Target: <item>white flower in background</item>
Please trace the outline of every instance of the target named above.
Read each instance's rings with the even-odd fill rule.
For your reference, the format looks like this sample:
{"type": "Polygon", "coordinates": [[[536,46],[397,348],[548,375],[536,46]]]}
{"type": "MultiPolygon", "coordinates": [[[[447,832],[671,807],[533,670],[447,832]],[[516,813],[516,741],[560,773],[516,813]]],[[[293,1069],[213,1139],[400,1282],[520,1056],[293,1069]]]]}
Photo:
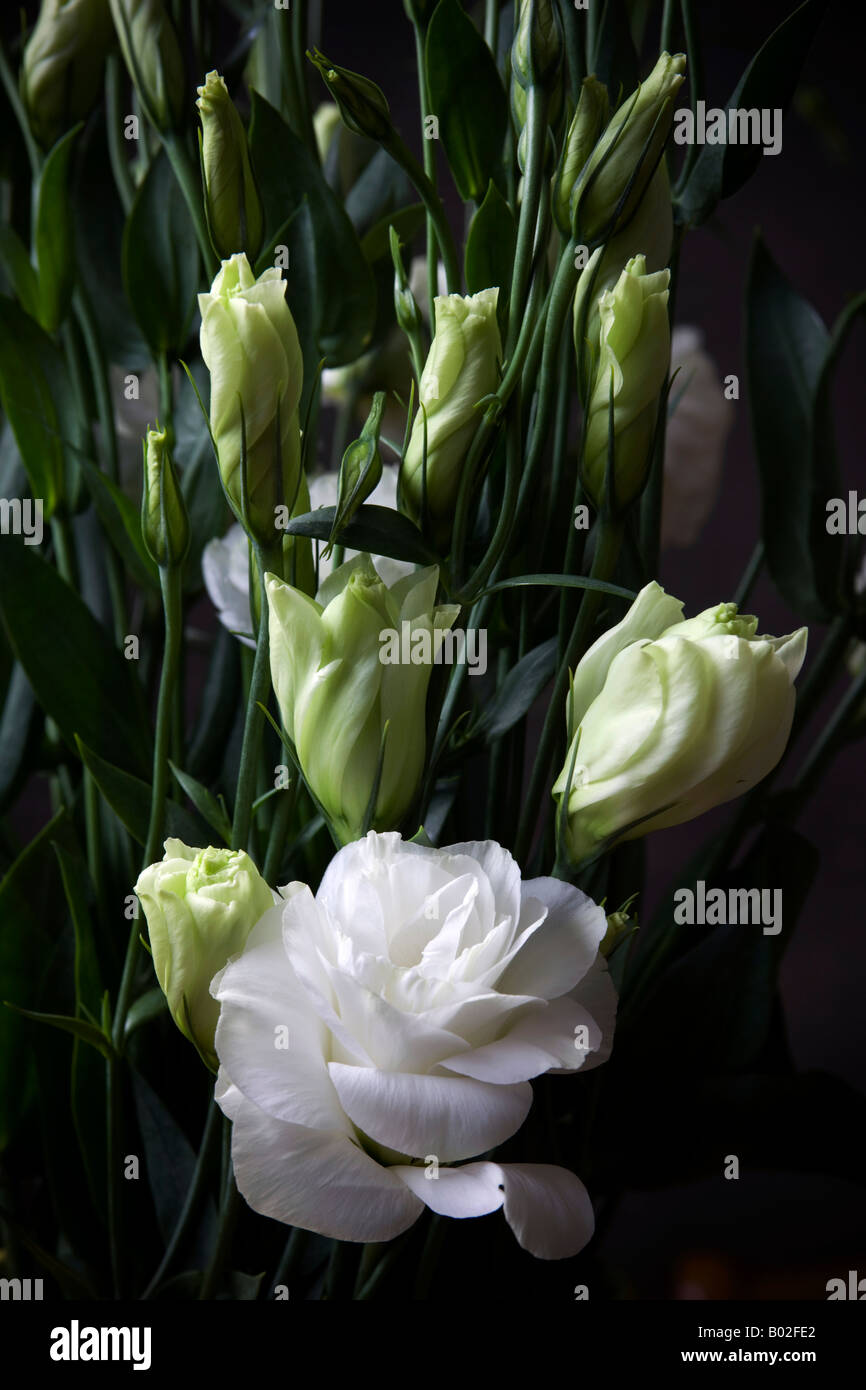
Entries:
{"type": "MultiPolygon", "coordinates": [[[[249,596],[249,557],[247,536],[238,523],[231,526],[222,538],[215,538],[205,546],[202,557],[202,570],[206,588],[221,623],[247,646],[255,647],[249,596]]],[[[338,474],[328,472],[308,481],[312,509],[336,505],[338,474]]],[[[384,465],[380,482],[366,502],[396,510],[398,468],[384,465]]],[[[385,557],[376,557],[374,564],[382,580],[390,586],[414,571],[412,565],[385,557]]],[[[326,559],[320,557],[318,575],[320,586],[334,568],[333,554],[326,559]]],[[[344,558],[348,560],[355,557],[358,552],[347,549],[344,558]]]]}
{"type": "Polygon", "coordinates": [[[725,444],[734,420],[733,403],[725,399],[722,381],[715,364],[703,347],[703,333],[691,325],[674,327],[671,348],[671,373],[681,368],[671,388],[665,446],[661,547],[687,547],[695,542],[714,505],[719,489],[725,444]]]}
{"type": "Polygon", "coordinates": [[[221,1066],[215,1097],[233,1123],[232,1156],[238,1187],[252,1208],[275,1219],[344,1241],[389,1241],[414,1224],[426,1206],[445,1216],[476,1217],[501,1207],[521,1246],[540,1258],[570,1257],[584,1246],[594,1230],[591,1202],[580,1180],[568,1170],[545,1164],[464,1163],[502,1143],[520,1129],[532,1102],[530,1079],[547,1072],[570,1073],[605,1061],[610,1051],[617,1000],[599,948],[607,926],[604,911],[577,889],[550,877],[521,882],[520,869],[506,850],[490,840],[433,849],[372,832],[336,853],[315,896],[300,882],[281,890],[286,901],[264,913],[239,954],[214,978],[211,989],[221,1008],[215,1043],[221,1066]]]}

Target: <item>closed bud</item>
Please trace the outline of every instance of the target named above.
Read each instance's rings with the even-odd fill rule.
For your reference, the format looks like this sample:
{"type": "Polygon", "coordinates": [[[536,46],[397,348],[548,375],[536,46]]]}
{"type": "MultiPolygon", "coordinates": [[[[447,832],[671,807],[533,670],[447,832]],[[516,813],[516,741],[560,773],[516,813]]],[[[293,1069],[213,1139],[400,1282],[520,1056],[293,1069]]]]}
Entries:
{"type": "Polygon", "coordinates": [[[330,63],[318,49],[308,55],[322,76],[346,126],[355,133],[367,137],[380,143],[386,143],[393,132],[389,105],[381,89],[372,81],[360,75],[330,63]]]}
{"type": "Polygon", "coordinates": [[[162,568],[175,568],[182,564],[189,547],[190,533],[187,512],[168,446],[166,431],[149,429],[144,444],[144,477],[141,512],[141,528],[145,546],[155,563],[162,568]]]}
{"type": "Polygon", "coordinates": [[[400,328],[409,335],[419,332],[423,326],[423,319],[406,273],[402,258],[400,241],[396,230],[393,226],[389,229],[390,249],[395,270],[394,291],[395,315],[400,328]]]}
{"type": "Polygon", "coordinates": [[[621,104],[585,164],[572,192],[570,215],[572,230],[579,240],[589,246],[607,240],[628,223],[638,207],[659,162],[672,125],[674,98],[684,79],[686,56],[663,53],[645,82],[621,104]]]}
{"type": "Polygon", "coordinates": [[[607,89],[595,76],[588,76],[582,83],[579,101],[564,142],[559,167],[553,184],[552,208],[555,221],[563,235],[570,235],[572,228],[571,202],[578,178],[608,120],[609,104],[607,89]]]}
{"type": "Polygon", "coordinates": [[[489,288],[467,297],[456,294],[435,297],[435,333],[419,384],[419,405],[405,457],[402,475],[403,498],[414,516],[421,516],[424,487],[424,452],[426,415],[426,507],[436,530],[442,537],[447,532],[460,483],[464,461],[480,417],[477,405],[497,389],[502,348],[497,318],[498,288],[489,288]]]}
{"type": "Polygon", "coordinates": [[[192,849],[179,840],[166,839],[163,860],[144,868],[134,888],[147,920],[155,973],[177,1027],[198,1049],[205,1061],[215,1069],[214,1038],[220,1006],[210,993],[210,983],[231,957],[240,953],[252,928],[279,898],[270,890],[246,852],[218,848],[192,849]]]}
{"type": "MultiPolygon", "coordinates": [[[[610,503],[615,513],[628,505],[640,494],[648,473],[656,424],[659,394],[667,377],[670,354],[670,333],[667,309],[669,270],[646,274],[644,256],[635,256],[625,267],[614,288],[598,298],[599,336],[585,412],[582,476],[584,488],[596,507],[601,507],[606,495],[606,477],[609,464],[611,398],[613,405],[613,468],[610,503]]],[[[591,262],[583,273],[591,275],[591,262]]]]}
{"type": "Polygon", "coordinates": [[[265,547],[275,542],[275,510],[278,505],[294,509],[301,483],[301,450],[299,411],[304,366],[297,331],[285,297],[286,285],[280,268],[269,267],[256,279],[245,254],[240,253],[223,262],[209,293],[199,295],[201,351],[211,380],[210,423],[224,488],[232,509],[252,537],[265,547]]]}
{"type": "Polygon", "coordinates": [[[185,81],[183,61],[177,37],[162,0],[110,0],[111,12],[124,60],[148,118],[157,130],[164,133],[177,128],[181,122],[185,98],[185,81]]]}
{"type": "Polygon", "coordinates": [[[387,586],[365,553],[335,569],[322,584],[315,601],[269,574],[266,579],[269,605],[271,675],[284,724],[307,782],[343,842],[360,837],[381,762],[381,771],[371,827],[381,830],[398,828],[416,797],[424,767],[426,695],[435,655],[460,608],[435,605],[439,569],[434,565],[387,586]],[[408,637],[407,646],[416,659],[389,660],[383,644],[390,633],[408,637]],[[426,660],[417,661],[418,653],[426,644],[426,660]]]}
{"type": "Polygon", "coordinates": [[[578,665],[565,711],[572,744],[552,794],[562,799],[570,776],[565,844],[574,863],[586,859],[613,844],[687,821],[748,791],[777,764],[787,743],[794,712],[794,682],[806,654],[806,628],[781,638],[757,634],[757,618],[738,615],[735,604],[720,604],[691,620],[683,620],[681,603],[652,582],[640,591],[623,620],[600,636],[578,665]]]}
{"type": "Polygon", "coordinates": [[[114,36],[108,0],[42,0],[38,18],[24,49],[20,74],[20,93],[34,137],[44,149],[49,149],[65,131],[88,114],[101,93],[105,60],[114,36]]]}
{"type": "Polygon", "coordinates": [[[262,206],[251,167],[246,133],[222,76],[216,70],[208,73],[204,85],[198,88],[197,105],[202,123],[201,151],[206,213],[211,240],[220,259],[242,251],[254,259],[261,246],[263,227],[262,206]]]}
{"type": "Polygon", "coordinates": [[[379,437],[386,401],[386,392],[375,392],[370,413],[358,439],[349,445],[343,456],[339,473],[338,494],[334,522],[330,540],[325,552],[326,557],[338,532],[348,524],[358,509],[377,487],[382,477],[382,464],[379,446],[379,437]]]}
{"type": "Polygon", "coordinates": [[[519,18],[511,51],[512,70],[519,85],[524,88],[531,85],[544,86],[558,73],[562,61],[563,39],[556,0],[520,0],[519,18]]]}

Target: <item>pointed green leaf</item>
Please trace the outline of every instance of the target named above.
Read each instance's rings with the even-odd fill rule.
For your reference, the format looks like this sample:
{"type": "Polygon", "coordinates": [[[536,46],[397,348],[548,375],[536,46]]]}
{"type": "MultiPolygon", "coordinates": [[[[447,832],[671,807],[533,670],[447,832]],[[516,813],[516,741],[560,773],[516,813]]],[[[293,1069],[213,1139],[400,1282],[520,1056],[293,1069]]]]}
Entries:
{"type": "Polygon", "coordinates": [[[73,146],[82,127],[80,123],[57,141],[45,160],[38,183],[34,243],[38,275],[39,321],[47,332],[53,334],[65,317],[75,283],[75,259],[71,204],[69,197],[69,170],[73,146]]]}
{"type": "Polygon", "coordinates": [[[438,117],[440,138],[460,195],[466,201],[480,202],[502,159],[508,121],[507,98],[495,61],[483,38],[457,0],[440,0],[430,22],[425,45],[425,62],[431,111],[422,114],[438,117]]]}
{"type": "Polygon", "coordinates": [[[122,257],[124,288],[135,317],[154,355],[166,352],[180,353],[187,337],[199,281],[199,252],[186,204],[165,152],[161,151],[153,161],[137,194],[124,231],[122,257]]]}
{"type": "MultiPolygon", "coordinates": [[[[151,798],[151,784],[111,764],[97,754],[80,739],[76,737],[76,745],[82,761],[94,778],[103,797],[122,823],[142,847],[146,846],[148,832],[151,798]]],[[[206,823],[169,799],[165,811],[165,836],[179,838],[191,846],[206,845],[208,837],[206,823]]]]}
{"type": "Polygon", "coordinates": [[[208,825],[218,833],[226,845],[230,844],[232,829],[230,820],[224,808],[210,791],[192,776],[178,768],[173,763],[168,762],[174,777],[195,806],[208,825]]]}

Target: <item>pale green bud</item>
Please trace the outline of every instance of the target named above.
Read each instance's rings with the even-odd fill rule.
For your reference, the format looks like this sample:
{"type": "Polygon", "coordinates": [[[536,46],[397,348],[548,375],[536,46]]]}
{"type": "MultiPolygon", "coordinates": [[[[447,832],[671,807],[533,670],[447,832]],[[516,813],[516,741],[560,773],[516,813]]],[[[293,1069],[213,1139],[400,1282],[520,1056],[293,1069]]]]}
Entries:
{"type": "Polygon", "coordinates": [[[564,236],[570,235],[572,230],[571,203],[577,180],[608,120],[609,104],[607,88],[592,75],[583,80],[579,100],[563,145],[559,168],[554,181],[552,195],[552,211],[557,226],[564,236]]]}
{"type": "Polygon", "coordinates": [[[304,366],[297,331],[285,297],[286,284],[279,268],[269,267],[256,279],[245,254],[238,254],[223,262],[209,293],[199,295],[201,351],[211,379],[210,424],[218,454],[223,485],[235,514],[253,537],[266,546],[274,543],[277,506],[294,507],[301,479],[299,408],[304,366]],[[246,448],[247,516],[243,515],[241,478],[242,422],[246,448]]]}
{"type": "Polygon", "coordinates": [[[217,1062],[213,1044],[220,1004],[210,995],[210,983],[232,955],[240,953],[252,928],[278,900],[245,852],[218,848],[192,849],[178,839],[166,839],[163,860],[145,868],[134,887],[146,917],[155,972],[176,1025],[215,1070],[217,1062]]]}
{"type": "Polygon", "coordinates": [[[413,515],[420,516],[422,500],[424,417],[426,411],[426,497],[428,514],[443,528],[449,522],[458,491],[465,457],[479,421],[478,403],[497,389],[502,348],[497,318],[498,288],[489,288],[467,297],[456,294],[435,297],[435,333],[419,384],[419,405],[406,453],[401,480],[404,498],[413,515]]]}
{"type": "Polygon", "coordinates": [[[111,12],[124,60],[148,118],[157,130],[164,132],[177,128],[181,123],[185,99],[185,78],[183,61],[177,37],[162,0],[110,0],[111,12]]]}
{"type": "Polygon", "coordinates": [[[394,131],[388,103],[381,89],[372,81],[347,69],[331,64],[318,49],[312,54],[307,55],[319,71],[339,109],[343,121],[348,128],[358,135],[365,136],[380,143],[386,143],[394,131]]]}
{"type": "Polygon", "coordinates": [[[38,18],[24,49],[20,74],[20,92],[34,137],[43,148],[49,149],[65,131],[88,114],[98,98],[102,87],[105,59],[115,36],[107,0],[42,0],[38,18]]]}
{"type": "Polygon", "coordinates": [[[434,659],[444,635],[458,616],[458,606],[435,606],[439,569],[433,566],[386,585],[366,554],[361,554],[333,571],[322,585],[315,601],[269,574],[266,578],[269,606],[271,675],[284,725],[310,789],[324,809],[336,833],[345,842],[360,836],[375,782],[386,721],[384,757],[372,824],[375,830],[398,828],[415,800],[424,768],[426,695],[434,659]],[[410,642],[427,648],[428,662],[388,660],[387,634],[404,635],[403,623],[410,642]]]}
{"type": "Polygon", "coordinates": [[[756,619],[736,616],[735,605],[722,604],[687,622],[676,619],[683,606],[653,582],[640,591],[626,617],[591,646],[577,668],[565,711],[572,744],[552,794],[563,798],[570,772],[566,841],[570,856],[576,863],[615,843],[687,821],[748,791],[778,763],[787,742],[795,707],[794,682],[806,654],[806,628],[780,638],[756,634],[756,619]]]}
{"type": "Polygon", "coordinates": [[[219,257],[224,259],[241,250],[254,259],[261,246],[263,227],[262,206],[251,167],[246,133],[222,76],[216,70],[207,74],[205,84],[198,88],[197,105],[202,122],[201,151],[207,221],[212,242],[219,257]]]}
{"type": "Polygon", "coordinates": [[[657,416],[659,394],[666,380],[670,355],[670,333],[667,310],[669,270],[646,274],[644,256],[636,256],[627,264],[613,290],[608,291],[597,301],[600,323],[599,341],[585,416],[582,474],[584,487],[596,507],[603,506],[609,445],[609,403],[613,395],[614,472],[611,504],[615,513],[629,504],[642,491],[648,473],[657,416]]]}
{"type": "Polygon", "coordinates": [[[186,507],[169,450],[166,431],[149,429],[144,444],[144,479],[141,512],[141,529],[145,545],[154,562],[162,568],[174,568],[182,564],[189,548],[190,532],[186,507]]]}
{"type": "Polygon", "coordinates": [[[562,61],[563,39],[556,0],[520,0],[519,16],[511,53],[512,71],[519,85],[524,88],[531,85],[544,86],[558,73],[562,61]]]}
{"type": "Polygon", "coordinates": [[[327,548],[323,554],[328,555],[336,535],[347,525],[360,507],[376,488],[382,477],[382,464],[379,446],[379,436],[387,398],[385,391],[375,392],[370,412],[359,437],[348,446],[343,455],[338,480],[338,493],[333,527],[327,548]]]}
{"type": "Polygon", "coordinates": [[[629,221],[638,207],[660,159],[672,125],[674,99],[683,80],[686,63],[685,56],[662,53],[649,77],[621,104],[585,164],[573,191],[570,210],[573,229],[579,240],[588,245],[608,240],[629,221]]]}

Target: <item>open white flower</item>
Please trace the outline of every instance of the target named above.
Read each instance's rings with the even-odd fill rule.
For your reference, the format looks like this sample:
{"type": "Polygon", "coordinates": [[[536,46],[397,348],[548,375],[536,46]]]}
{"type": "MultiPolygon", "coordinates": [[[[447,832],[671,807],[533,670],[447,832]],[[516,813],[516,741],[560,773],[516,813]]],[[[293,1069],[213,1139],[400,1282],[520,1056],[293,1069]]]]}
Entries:
{"type": "Polygon", "coordinates": [[[263,915],[238,956],[215,977],[210,990],[222,1005],[215,1043],[221,1066],[215,1097],[233,1123],[232,1155],[238,1187],[252,1208],[272,1218],[342,1240],[376,1242],[391,1239],[412,1225],[426,1207],[454,1218],[483,1215],[501,1207],[521,1246],[542,1259],[576,1254],[592,1235],[593,1216],[588,1194],[574,1173],[546,1164],[463,1163],[502,1144],[520,1128],[533,1101],[529,1079],[549,1071],[567,1073],[603,1062],[610,1050],[617,1001],[599,947],[606,930],[605,912],[577,889],[550,877],[521,882],[519,868],[507,851],[490,840],[434,849],[403,841],[397,833],[370,834],[335,855],[315,896],[300,882],[282,889],[285,901],[263,915]]]}

